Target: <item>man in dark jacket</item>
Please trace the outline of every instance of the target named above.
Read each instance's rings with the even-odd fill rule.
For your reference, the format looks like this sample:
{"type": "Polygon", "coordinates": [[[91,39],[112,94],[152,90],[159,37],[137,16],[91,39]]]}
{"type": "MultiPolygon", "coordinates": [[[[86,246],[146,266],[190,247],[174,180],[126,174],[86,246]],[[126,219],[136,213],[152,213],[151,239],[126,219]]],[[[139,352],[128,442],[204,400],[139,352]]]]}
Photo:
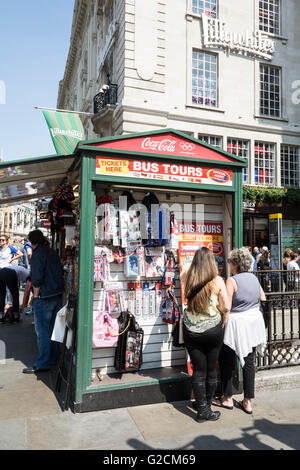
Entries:
{"type": "Polygon", "coordinates": [[[46,244],[46,240],[43,234],[40,230],[35,230],[30,232],[28,238],[31,243],[33,251],[31,261],[31,278],[34,294],[33,305],[34,313],[35,327],[39,352],[39,356],[33,366],[23,370],[23,373],[30,374],[49,370],[51,366],[56,364],[58,357],[59,344],[51,340],[52,333],[57,313],[62,306],[62,296],[64,288],[63,274],[60,259],[56,252],[46,244]]]}

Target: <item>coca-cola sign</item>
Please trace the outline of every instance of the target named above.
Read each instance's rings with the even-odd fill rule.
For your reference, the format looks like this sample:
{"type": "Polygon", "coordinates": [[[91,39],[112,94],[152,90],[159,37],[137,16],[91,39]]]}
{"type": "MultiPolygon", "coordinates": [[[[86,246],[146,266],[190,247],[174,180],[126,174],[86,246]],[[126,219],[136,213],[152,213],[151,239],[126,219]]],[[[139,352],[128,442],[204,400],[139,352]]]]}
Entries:
{"type": "Polygon", "coordinates": [[[142,141],[141,147],[145,150],[149,150],[163,152],[169,152],[174,153],[176,149],[176,140],[167,139],[159,140],[155,140],[148,137],[142,141]]]}
{"type": "Polygon", "coordinates": [[[234,157],[231,158],[223,154],[216,149],[210,148],[205,145],[188,139],[169,132],[168,133],[151,135],[146,135],[130,138],[122,138],[104,142],[94,143],[93,146],[114,150],[139,153],[146,153],[160,155],[181,156],[196,159],[201,159],[224,162],[230,162],[234,161],[234,157]]]}
{"type": "Polygon", "coordinates": [[[143,150],[151,150],[154,152],[164,153],[185,154],[193,154],[196,146],[192,142],[184,141],[180,141],[173,139],[167,138],[161,139],[163,140],[147,137],[142,142],[141,146],[143,150]]]}

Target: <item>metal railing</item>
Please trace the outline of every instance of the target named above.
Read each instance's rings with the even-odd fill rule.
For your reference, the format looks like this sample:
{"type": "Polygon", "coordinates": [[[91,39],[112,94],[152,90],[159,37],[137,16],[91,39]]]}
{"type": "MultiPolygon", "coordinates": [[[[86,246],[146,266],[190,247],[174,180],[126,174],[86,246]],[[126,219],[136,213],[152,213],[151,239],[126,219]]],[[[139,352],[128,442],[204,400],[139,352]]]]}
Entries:
{"type": "Polygon", "coordinates": [[[113,105],[117,104],[118,89],[118,85],[116,84],[108,84],[110,85],[105,85],[102,89],[94,98],[94,114],[98,113],[105,108],[108,104],[113,105]]]}
{"type": "Polygon", "coordinates": [[[300,365],[300,292],[278,292],[276,293],[267,293],[266,295],[269,307],[270,321],[267,332],[267,344],[264,358],[257,354],[256,361],[257,370],[296,365],[300,365]]]}
{"type": "Polygon", "coordinates": [[[252,272],[257,276],[260,283],[265,293],[288,292],[300,292],[300,271],[274,270],[261,270],[252,272]]]}

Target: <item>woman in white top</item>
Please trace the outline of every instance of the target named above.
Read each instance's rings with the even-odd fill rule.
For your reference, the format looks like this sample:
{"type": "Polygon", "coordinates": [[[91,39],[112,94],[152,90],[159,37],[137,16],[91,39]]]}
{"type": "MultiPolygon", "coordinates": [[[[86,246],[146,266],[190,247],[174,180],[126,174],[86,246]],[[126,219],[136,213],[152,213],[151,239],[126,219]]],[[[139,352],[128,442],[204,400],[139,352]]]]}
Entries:
{"type": "Polygon", "coordinates": [[[298,271],[300,269],[299,266],[296,261],[298,257],[295,253],[291,253],[290,256],[290,261],[288,261],[287,266],[287,271],[298,271]]]}
{"type": "Polygon", "coordinates": [[[226,282],[226,287],[229,299],[230,307],[230,312],[225,329],[224,338],[224,344],[220,353],[219,360],[221,379],[224,391],[223,397],[213,402],[214,405],[224,407],[229,409],[233,409],[232,390],[232,373],[235,362],[235,356],[239,357],[243,372],[244,394],[244,400],[239,403],[240,407],[248,414],[252,414],[251,400],[254,396],[255,369],[254,364],[256,348],[259,353],[263,354],[266,343],[266,334],[263,316],[259,308],[259,302],[267,300],[256,276],[249,272],[252,262],[252,258],[249,252],[246,248],[232,250],[228,260],[233,277],[228,278],[226,282]]]}
{"type": "Polygon", "coordinates": [[[10,238],[6,235],[0,235],[0,269],[3,268],[10,267],[12,261],[17,259],[23,256],[22,252],[16,248],[8,244],[10,238]]]}

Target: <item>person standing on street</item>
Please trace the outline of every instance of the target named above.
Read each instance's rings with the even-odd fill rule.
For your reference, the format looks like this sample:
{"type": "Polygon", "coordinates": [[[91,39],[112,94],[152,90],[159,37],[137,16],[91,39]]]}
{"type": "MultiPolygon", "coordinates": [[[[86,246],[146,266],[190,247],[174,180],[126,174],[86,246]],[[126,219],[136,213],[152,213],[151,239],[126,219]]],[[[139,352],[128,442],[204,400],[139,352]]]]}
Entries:
{"type": "Polygon", "coordinates": [[[24,254],[25,262],[25,268],[28,269],[30,265],[32,254],[32,247],[30,242],[26,239],[24,239],[24,245],[22,250],[24,254]]]}
{"type": "Polygon", "coordinates": [[[6,235],[0,235],[0,269],[5,268],[10,266],[12,262],[22,257],[22,253],[20,250],[13,246],[9,245],[9,237],[6,235]]]}
{"type": "Polygon", "coordinates": [[[5,301],[9,291],[12,297],[12,306],[13,310],[12,321],[20,321],[19,306],[19,300],[18,279],[16,273],[7,269],[11,267],[13,260],[17,260],[18,258],[22,257],[22,253],[16,248],[8,244],[9,242],[9,237],[6,235],[0,235],[0,322],[3,323],[5,322],[5,301]]]}
{"type": "Polygon", "coordinates": [[[34,365],[23,370],[23,373],[29,374],[47,371],[52,366],[56,364],[58,358],[59,344],[51,340],[52,333],[57,313],[62,306],[62,299],[64,288],[63,274],[60,259],[56,252],[46,244],[46,240],[43,234],[40,230],[35,230],[30,232],[28,238],[31,243],[33,252],[31,260],[31,278],[34,295],[33,303],[35,327],[36,330],[39,355],[34,365]]]}
{"type": "Polygon", "coordinates": [[[298,257],[297,254],[292,252],[290,255],[290,260],[287,264],[287,279],[288,289],[289,291],[293,291],[298,290],[299,284],[299,272],[300,268],[297,262],[298,257]]]}
{"type": "Polygon", "coordinates": [[[9,318],[10,323],[15,323],[20,321],[19,302],[19,293],[18,278],[16,273],[14,270],[15,266],[8,266],[10,267],[1,268],[0,271],[0,323],[5,323],[7,319],[9,318]],[[8,312],[10,312],[10,306],[5,314],[5,303],[6,299],[7,289],[8,289],[11,295],[12,299],[12,311],[9,317],[8,316],[8,312]]]}
{"type": "Polygon", "coordinates": [[[187,306],[183,315],[183,331],[184,343],[192,361],[193,367],[192,387],[196,401],[195,406],[197,410],[196,421],[209,420],[218,420],[221,412],[211,410],[211,402],[217,386],[217,374],[216,365],[223,338],[223,327],[226,322],[229,311],[229,303],[224,281],[218,274],[218,270],[213,253],[207,247],[201,247],[195,254],[191,265],[187,272],[182,271],[181,278],[184,284],[184,295],[187,300],[187,306]]]}
{"type": "Polygon", "coordinates": [[[238,403],[240,407],[246,414],[252,414],[252,408],[251,401],[254,397],[255,373],[255,357],[256,349],[259,353],[263,354],[266,344],[266,337],[265,326],[263,316],[260,310],[260,301],[265,301],[266,299],[264,292],[256,276],[248,271],[252,263],[252,258],[247,248],[233,249],[228,260],[231,272],[233,276],[228,278],[226,282],[226,286],[229,299],[230,311],[225,329],[224,338],[224,343],[220,353],[219,360],[220,372],[223,389],[223,396],[213,401],[213,405],[229,409],[233,409],[232,388],[232,375],[235,364],[235,357],[238,355],[243,371],[244,399],[238,403]]]}
{"type": "Polygon", "coordinates": [[[253,249],[253,253],[252,254],[255,260],[256,262],[257,260],[257,258],[260,253],[259,249],[256,245],[253,249]]]}

